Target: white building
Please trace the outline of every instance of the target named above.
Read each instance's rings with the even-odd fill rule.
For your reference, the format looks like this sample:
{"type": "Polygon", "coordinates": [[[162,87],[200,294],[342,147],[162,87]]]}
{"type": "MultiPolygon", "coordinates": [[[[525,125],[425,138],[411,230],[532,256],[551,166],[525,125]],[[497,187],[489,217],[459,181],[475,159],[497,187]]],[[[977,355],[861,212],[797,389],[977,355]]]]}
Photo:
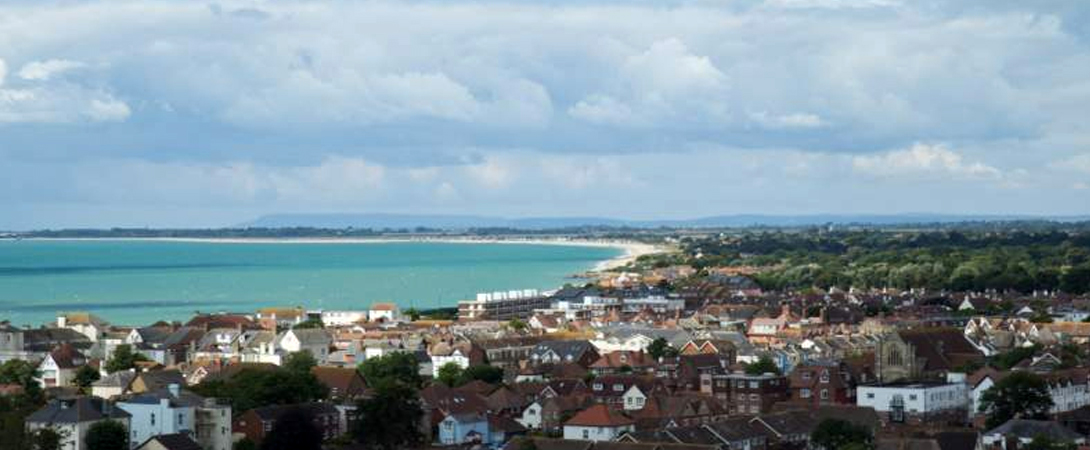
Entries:
{"type": "Polygon", "coordinates": [[[130,425],[130,415],[124,411],[104,400],[92,397],[79,397],[75,398],[55,399],[44,407],[27,417],[26,422],[27,431],[34,431],[45,428],[51,429],[63,437],[59,447],[64,450],[86,450],[85,440],[87,432],[92,425],[101,421],[110,420],[121,422],[128,430],[130,425]]]}
{"type": "Polygon", "coordinates": [[[178,384],[171,384],[167,388],[141,394],[116,405],[131,415],[130,436],[130,448],[135,448],[153,436],[179,433],[194,436],[205,450],[231,450],[231,411],[230,407],[181,389],[178,384]]]}
{"type": "Polygon", "coordinates": [[[390,322],[398,322],[404,320],[400,309],[396,304],[390,303],[374,303],[368,311],[368,319],[373,322],[377,321],[390,322]]]}
{"type": "Polygon", "coordinates": [[[609,442],[614,440],[623,433],[635,430],[635,421],[622,413],[611,409],[603,404],[595,404],[580,412],[563,424],[563,438],[569,440],[578,440],[601,441],[609,442]]]}
{"type": "Polygon", "coordinates": [[[892,422],[914,422],[919,423],[948,418],[955,420],[963,420],[968,417],[967,413],[970,402],[968,388],[964,382],[945,383],[941,382],[899,382],[885,384],[861,385],[857,387],[857,405],[872,408],[885,420],[892,422]]]}
{"type": "Polygon", "coordinates": [[[336,327],[353,325],[358,323],[367,321],[369,318],[369,311],[355,311],[342,310],[338,311],[321,311],[320,317],[323,324],[328,327],[336,327]]]}
{"type": "Polygon", "coordinates": [[[289,354],[301,351],[308,351],[320,364],[327,360],[330,348],[333,342],[331,334],[327,331],[323,329],[313,328],[305,329],[293,329],[283,332],[278,338],[278,347],[284,352],[289,354]]]}
{"type": "Polygon", "coordinates": [[[87,313],[65,313],[57,316],[56,322],[57,328],[66,328],[80,333],[86,336],[93,342],[97,342],[109,328],[108,323],[95,315],[87,313]]]}

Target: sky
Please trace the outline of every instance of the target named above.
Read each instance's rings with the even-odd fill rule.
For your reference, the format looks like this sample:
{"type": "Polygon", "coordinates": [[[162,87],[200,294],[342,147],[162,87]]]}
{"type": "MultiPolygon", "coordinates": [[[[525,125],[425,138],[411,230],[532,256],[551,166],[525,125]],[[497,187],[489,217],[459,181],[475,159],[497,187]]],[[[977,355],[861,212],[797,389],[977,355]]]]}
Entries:
{"type": "Polygon", "coordinates": [[[891,214],[900,213],[1090,215],[1090,2],[1078,0],[541,0],[336,1],[11,0],[0,3],[0,229],[132,226],[169,227],[224,227],[274,213],[359,213],[478,214],[510,217],[599,216],[639,219],[687,218],[723,214],[891,214]]]}

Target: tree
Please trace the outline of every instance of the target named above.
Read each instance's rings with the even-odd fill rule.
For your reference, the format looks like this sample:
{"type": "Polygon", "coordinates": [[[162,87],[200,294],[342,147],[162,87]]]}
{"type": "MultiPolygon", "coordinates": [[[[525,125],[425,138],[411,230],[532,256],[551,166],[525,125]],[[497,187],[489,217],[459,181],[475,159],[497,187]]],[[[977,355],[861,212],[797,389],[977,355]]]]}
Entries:
{"type": "Polygon", "coordinates": [[[827,450],[837,450],[847,448],[859,448],[864,449],[873,448],[873,437],[871,431],[867,428],[841,419],[825,419],[813,431],[810,439],[812,444],[827,450]]]}
{"type": "Polygon", "coordinates": [[[134,352],[131,346],[126,344],[122,344],[117,346],[114,350],[112,358],[107,362],[106,369],[107,373],[111,373],[128,370],[136,367],[136,363],[148,361],[148,358],[138,352],[134,352]]]}
{"type": "Polygon", "coordinates": [[[1080,265],[1072,267],[1062,274],[1060,280],[1060,288],[1066,292],[1078,294],[1090,292],[1090,263],[1085,263],[1080,265]]]}
{"type": "Polygon", "coordinates": [[[29,439],[30,445],[29,450],[61,450],[61,446],[62,442],[65,438],[67,433],[59,433],[51,428],[42,428],[29,433],[29,439]]]}
{"type": "Polygon", "coordinates": [[[88,365],[82,365],[76,372],[74,378],[75,384],[80,388],[82,392],[86,393],[89,388],[90,388],[91,384],[100,379],[99,371],[88,365]]]}
{"type": "Polygon", "coordinates": [[[395,352],[375,358],[370,358],[359,365],[358,369],[369,385],[376,385],[381,384],[385,381],[390,381],[404,383],[416,388],[422,383],[415,355],[407,352],[395,352]]]}
{"type": "Polygon", "coordinates": [[[999,426],[1011,419],[1017,417],[1028,419],[1047,419],[1048,412],[1053,404],[1047,384],[1040,376],[1029,372],[1017,371],[1011,373],[983,393],[980,403],[980,412],[987,416],[986,426],[990,429],[999,426]]]}
{"type": "Polygon", "coordinates": [[[419,311],[415,307],[411,307],[403,313],[408,317],[409,317],[410,321],[416,321],[420,319],[421,315],[419,311]]]}
{"type": "Polygon", "coordinates": [[[262,441],[259,450],[322,450],[322,432],[314,423],[314,416],[306,410],[301,408],[290,408],[279,416],[275,424],[269,433],[262,441]]]}
{"type": "Polygon", "coordinates": [[[319,319],[309,319],[296,324],[292,326],[292,329],[319,329],[324,328],[324,323],[319,319]]]}
{"type": "Polygon", "coordinates": [[[202,396],[227,399],[235,410],[244,411],[259,406],[297,404],[323,399],[328,395],[328,388],[324,385],[309,371],[294,371],[282,368],[272,370],[244,369],[230,379],[206,382],[190,388],[202,396]]]}
{"type": "Polygon", "coordinates": [[[290,354],[286,359],[283,366],[287,370],[295,374],[309,374],[312,368],[317,366],[317,361],[309,351],[305,350],[301,350],[290,354]]]}
{"type": "Polygon", "coordinates": [[[258,450],[256,443],[248,438],[243,438],[232,445],[232,450],[258,450]]]}
{"type": "Polygon", "coordinates": [[[767,356],[761,356],[759,360],[746,366],[745,371],[747,374],[754,375],[758,375],[766,373],[780,374],[781,373],[779,369],[775,364],[772,359],[767,356]]]}
{"type": "Polygon", "coordinates": [[[1044,434],[1041,434],[1034,437],[1029,444],[1021,448],[1024,450],[1074,450],[1077,446],[1073,443],[1056,441],[1044,434]]]}
{"type": "Polygon", "coordinates": [[[454,362],[448,362],[439,368],[436,373],[436,380],[450,387],[454,387],[459,386],[463,376],[463,370],[460,365],[454,362]]]}
{"type": "Polygon", "coordinates": [[[527,323],[517,318],[513,318],[507,323],[508,327],[515,331],[519,331],[520,332],[525,330],[529,327],[527,323]]]}
{"type": "Polygon", "coordinates": [[[491,384],[497,384],[502,382],[504,374],[503,369],[489,365],[483,364],[481,365],[472,365],[462,371],[462,378],[459,384],[464,384],[476,380],[491,384]]]}
{"type": "Polygon", "coordinates": [[[648,345],[647,350],[648,355],[657,360],[663,357],[672,357],[677,355],[677,350],[670,346],[666,339],[660,337],[655,339],[648,345]]]}
{"type": "Polygon", "coordinates": [[[17,384],[25,387],[31,384],[36,384],[35,379],[38,373],[36,367],[28,361],[15,359],[0,364],[0,384],[17,384]]]}
{"type": "Polygon", "coordinates": [[[86,450],[128,450],[128,432],[126,428],[122,423],[111,420],[105,420],[94,423],[89,427],[84,440],[86,450]]]}
{"type": "Polygon", "coordinates": [[[417,393],[413,387],[405,383],[384,380],[374,386],[375,394],[373,398],[361,401],[358,405],[358,418],[353,433],[357,441],[365,450],[394,450],[417,447],[423,443],[423,436],[420,429],[423,414],[417,393]]]}

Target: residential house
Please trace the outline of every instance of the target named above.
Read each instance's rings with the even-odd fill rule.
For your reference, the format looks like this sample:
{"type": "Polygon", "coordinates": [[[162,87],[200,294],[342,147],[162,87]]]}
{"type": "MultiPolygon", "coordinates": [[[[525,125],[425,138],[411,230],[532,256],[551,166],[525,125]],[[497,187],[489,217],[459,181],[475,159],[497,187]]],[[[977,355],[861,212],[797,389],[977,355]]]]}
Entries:
{"type": "Polygon", "coordinates": [[[100,318],[92,314],[84,312],[76,312],[72,313],[63,313],[57,316],[56,323],[57,328],[68,329],[75,331],[85,336],[92,342],[97,342],[105,333],[109,328],[109,324],[100,318]]]}
{"type": "Polygon", "coordinates": [[[305,329],[291,329],[281,333],[278,337],[278,345],[281,350],[288,354],[304,351],[309,352],[320,364],[327,360],[332,342],[332,336],[327,330],[318,328],[307,328],[305,329]]]}
{"type": "Polygon", "coordinates": [[[301,307],[271,307],[258,309],[256,316],[257,323],[264,329],[276,332],[281,329],[289,329],[295,325],[307,320],[307,315],[305,310],[301,307]]]}
{"type": "Polygon", "coordinates": [[[600,356],[591,343],[585,340],[552,340],[539,343],[530,353],[530,361],[534,364],[556,363],[569,362],[578,364],[584,367],[588,367],[596,361],[600,356]]]}
{"type": "Polygon", "coordinates": [[[369,317],[369,311],[359,311],[337,310],[331,311],[322,311],[320,314],[320,319],[324,326],[329,327],[339,327],[355,325],[367,321],[369,317]]]}
{"type": "Polygon", "coordinates": [[[403,317],[400,309],[396,304],[390,303],[376,303],[372,305],[368,311],[368,319],[372,322],[399,322],[403,320],[403,317]]]}
{"type": "Polygon", "coordinates": [[[231,408],[226,405],[182,389],[179,384],[171,384],[166,387],[138,394],[117,403],[117,407],[123,409],[131,415],[130,434],[130,448],[135,448],[147,440],[155,436],[181,433],[196,439],[205,450],[230,450],[231,440],[231,408]]]}
{"type": "Polygon", "coordinates": [[[365,380],[356,368],[344,368],[315,366],[311,369],[311,373],[316,377],[319,382],[329,388],[329,396],[332,401],[339,403],[345,402],[352,403],[365,397],[367,393],[367,388],[365,380]]]}
{"type": "Polygon", "coordinates": [[[1059,443],[1082,444],[1086,443],[1086,437],[1074,431],[1055,421],[1028,420],[1022,419],[1012,419],[993,429],[982,434],[982,441],[986,448],[992,449],[1014,450],[1025,447],[1036,438],[1042,436],[1059,443]]]}
{"type": "Polygon", "coordinates": [[[437,377],[440,369],[445,365],[452,363],[463,369],[467,368],[471,365],[478,365],[484,363],[484,351],[470,342],[466,341],[452,342],[454,341],[441,341],[429,347],[428,351],[433,371],[431,375],[437,377]]]}
{"type": "Polygon", "coordinates": [[[593,363],[589,367],[590,371],[596,375],[621,374],[633,373],[640,374],[653,373],[656,367],[656,361],[641,350],[639,351],[617,351],[608,353],[604,353],[593,363]]]}
{"type": "Polygon", "coordinates": [[[791,312],[789,305],[785,304],[781,306],[781,312],[778,316],[773,318],[763,317],[756,317],[751,320],[747,329],[747,335],[750,341],[754,343],[772,343],[778,341],[778,337],[782,331],[786,330],[790,324],[796,323],[801,319],[791,312]]]}
{"type": "Polygon", "coordinates": [[[599,441],[612,441],[625,432],[635,431],[635,420],[630,417],[603,404],[594,404],[576,414],[563,425],[563,439],[599,441]]]}
{"type": "Polygon", "coordinates": [[[701,392],[714,397],[729,404],[731,413],[738,415],[754,415],[769,412],[776,403],[786,401],[789,397],[789,384],[786,377],[771,373],[753,375],[740,372],[725,374],[701,374],[701,392]]]}
{"type": "Polygon", "coordinates": [[[79,367],[85,365],[87,360],[72,344],[62,344],[48,354],[38,367],[38,377],[39,383],[43,388],[66,387],[74,384],[75,374],[79,367]]]}
{"type": "Polygon", "coordinates": [[[29,355],[24,351],[24,331],[17,327],[11,325],[9,321],[0,321],[0,365],[10,360],[17,359],[28,359],[29,355]]]}
{"type": "Polygon", "coordinates": [[[93,396],[105,399],[112,399],[128,393],[132,383],[136,376],[135,370],[128,370],[124,371],[118,371],[107,375],[92,383],[91,386],[93,396]]]}
{"type": "Polygon", "coordinates": [[[34,431],[45,428],[51,429],[62,436],[60,448],[67,450],[86,450],[86,435],[91,426],[102,421],[111,420],[122,423],[128,430],[130,417],[128,413],[105,400],[92,397],[81,396],[72,398],[53,399],[45,406],[28,416],[25,421],[27,430],[34,431]]]}
{"type": "Polygon", "coordinates": [[[881,382],[892,382],[900,380],[935,379],[944,379],[947,373],[958,371],[970,364],[983,363],[983,353],[967,340],[963,332],[959,329],[934,327],[902,330],[885,335],[878,343],[876,351],[876,374],[881,382]]]}
{"type": "Polygon", "coordinates": [[[622,409],[628,411],[642,409],[655,386],[655,381],[653,377],[633,375],[606,375],[597,377],[589,382],[591,396],[598,402],[615,409],[622,409]]]}
{"type": "Polygon", "coordinates": [[[278,419],[285,413],[294,409],[300,409],[312,417],[313,423],[320,431],[324,440],[328,441],[339,436],[342,429],[340,423],[340,413],[333,405],[326,403],[307,403],[294,405],[278,405],[268,406],[251,409],[236,417],[233,422],[233,428],[234,432],[242,435],[254,442],[259,444],[264,438],[275,426],[278,419]]]}
{"type": "Polygon", "coordinates": [[[838,361],[812,361],[796,366],[789,375],[790,395],[790,401],[801,404],[817,405],[834,404],[855,404],[855,382],[852,377],[850,369],[846,363],[838,361]]]}
{"type": "Polygon", "coordinates": [[[140,444],[136,448],[136,450],[205,450],[188,434],[177,433],[171,434],[155,436],[140,444]]]}

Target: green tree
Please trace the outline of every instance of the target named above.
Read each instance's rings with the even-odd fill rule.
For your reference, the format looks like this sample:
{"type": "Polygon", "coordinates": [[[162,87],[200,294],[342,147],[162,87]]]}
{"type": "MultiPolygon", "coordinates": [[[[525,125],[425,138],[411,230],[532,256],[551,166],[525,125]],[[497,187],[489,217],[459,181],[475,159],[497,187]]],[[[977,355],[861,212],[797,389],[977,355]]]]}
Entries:
{"type": "Polygon", "coordinates": [[[503,382],[504,371],[500,368],[485,364],[479,365],[472,365],[462,371],[462,378],[458,384],[464,384],[476,380],[491,384],[497,384],[503,382]]]}
{"type": "Polygon", "coordinates": [[[1034,437],[1028,445],[1019,448],[1023,450],[1074,450],[1077,448],[1076,444],[1069,442],[1061,442],[1053,440],[1047,435],[1042,434],[1034,437]]]}
{"type": "Polygon", "coordinates": [[[1066,292],[1078,294],[1086,293],[1090,292],[1090,263],[1085,263],[1070,268],[1060,276],[1060,288],[1066,292]]]}
{"type": "Polygon", "coordinates": [[[42,428],[29,433],[29,439],[30,445],[29,450],[61,450],[61,445],[67,433],[59,433],[51,428],[42,428]]]}
{"type": "Polygon", "coordinates": [[[415,321],[420,320],[421,315],[419,311],[415,307],[411,307],[406,310],[404,314],[409,317],[410,321],[415,321]]]}
{"type": "Polygon", "coordinates": [[[421,432],[423,413],[416,390],[408,384],[384,380],[374,386],[375,394],[372,398],[361,401],[358,405],[358,418],[353,433],[358,443],[366,450],[398,450],[408,448],[415,448],[423,444],[423,436],[421,432]]]}
{"type": "Polygon", "coordinates": [[[91,386],[91,384],[100,379],[99,371],[88,365],[82,365],[76,372],[74,378],[75,384],[80,388],[82,392],[86,393],[91,386]]]}
{"type": "Polygon", "coordinates": [[[292,326],[292,329],[319,329],[324,328],[324,323],[319,319],[314,318],[306,320],[292,326]]]}
{"type": "Polygon", "coordinates": [[[37,376],[37,369],[34,365],[27,361],[17,359],[13,359],[0,364],[0,384],[17,384],[25,387],[31,384],[36,384],[35,379],[37,376]]]}
{"type": "Polygon", "coordinates": [[[407,352],[394,352],[375,358],[370,358],[359,365],[358,369],[368,384],[373,386],[388,381],[405,383],[415,388],[420,386],[422,382],[415,355],[407,352]]]}
{"type": "Polygon", "coordinates": [[[1054,405],[1047,384],[1039,375],[1028,372],[1016,371],[1011,373],[983,393],[980,403],[980,412],[987,416],[986,425],[989,429],[999,426],[1011,419],[1017,417],[1028,419],[1047,419],[1048,411],[1054,405]]]}
{"type": "Polygon", "coordinates": [[[648,355],[657,360],[663,357],[670,357],[677,356],[677,350],[670,346],[667,340],[660,337],[655,339],[648,345],[647,350],[648,355]]]}
{"type": "Polygon", "coordinates": [[[282,405],[302,403],[324,399],[328,394],[328,388],[320,382],[308,371],[301,372],[280,368],[274,370],[244,369],[230,379],[205,382],[190,389],[203,396],[227,399],[235,410],[242,411],[265,405],[282,405]]]}
{"type": "Polygon", "coordinates": [[[515,331],[523,331],[528,328],[528,324],[525,322],[517,318],[513,318],[506,324],[509,328],[515,331]]]}
{"type": "Polygon", "coordinates": [[[309,351],[305,350],[301,350],[290,354],[286,359],[283,366],[285,369],[294,374],[309,374],[312,368],[317,366],[317,361],[309,351]]]}
{"type": "Polygon", "coordinates": [[[745,371],[747,374],[754,375],[758,375],[766,373],[781,374],[780,369],[775,364],[772,359],[767,356],[761,356],[759,360],[746,366],[745,371]]]}
{"type": "Polygon", "coordinates": [[[136,367],[136,363],[148,361],[148,358],[138,352],[134,352],[131,346],[126,344],[122,344],[117,346],[114,350],[112,357],[106,364],[106,369],[107,373],[111,373],[128,370],[136,367]]]}
{"type": "Polygon", "coordinates": [[[126,428],[122,423],[111,420],[107,420],[94,423],[89,427],[84,440],[86,450],[128,450],[128,432],[126,428]]]}
{"type": "Polygon", "coordinates": [[[282,413],[269,433],[262,441],[259,450],[322,450],[322,432],[314,423],[314,416],[306,410],[301,408],[291,408],[282,413]]]}
{"type": "Polygon", "coordinates": [[[460,382],[463,378],[463,369],[457,363],[449,362],[439,368],[436,373],[436,380],[450,387],[455,387],[461,384],[460,382]]]}
{"type": "Polygon", "coordinates": [[[810,439],[812,444],[827,450],[837,450],[849,448],[854,448],[868,449],[873,448],[873,436],[869,428],[839,419],[825,419],[812,431],[810,439]]]}
{"type": "Polygon", "coordinates": [[[243,438],[232,445],[232,450],[258,450],[257,444],[249,438],[243,438]]]}

